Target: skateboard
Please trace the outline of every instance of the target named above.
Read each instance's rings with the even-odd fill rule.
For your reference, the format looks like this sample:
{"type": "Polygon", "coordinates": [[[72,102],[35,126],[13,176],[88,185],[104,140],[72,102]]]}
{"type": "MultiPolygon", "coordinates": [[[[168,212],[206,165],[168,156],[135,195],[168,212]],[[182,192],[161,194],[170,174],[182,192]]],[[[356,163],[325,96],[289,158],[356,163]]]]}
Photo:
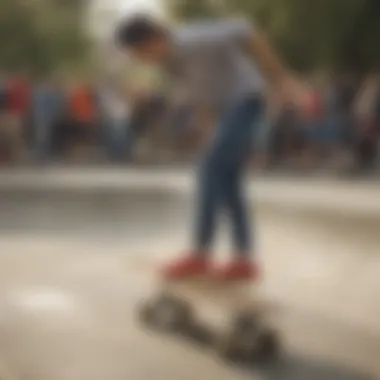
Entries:
{"type": "Polygon", "coordinates": [[[216,279],[203,277],[189,280],[171,281],[159,279],[156,293],[142,302],[138,309],[139,322],[149,329],[159,332],[175,334],[180,336],[194,339],[199,343],[203,343],[214,349],[221,358],[234,361],[265,361],[275,359],[280,351],[280,340],[277,333],[268,320],[268,312],[272,309],[264,301],[259,299],[258,289],[254,289],[253,285],[247,282],[233,283],[226,283],[216,279]]]}

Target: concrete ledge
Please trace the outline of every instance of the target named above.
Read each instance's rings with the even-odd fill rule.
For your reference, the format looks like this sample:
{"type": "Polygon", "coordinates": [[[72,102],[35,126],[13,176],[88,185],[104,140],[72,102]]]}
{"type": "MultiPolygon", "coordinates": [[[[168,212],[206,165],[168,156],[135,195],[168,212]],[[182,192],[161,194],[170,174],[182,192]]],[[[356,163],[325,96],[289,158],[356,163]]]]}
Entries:
{"type": "MultiPolygon", "coordinates": [[[[65,195],[84,194],[115,194],[120,195],[133,191],[149,192],[153,193],[171,191],[182,194],[192,194],[194,181],[191,170],[174,171],[158,169],[154,170],[102,168],[76,169],[51,168],[42,170],[32,170],[6,171],[0,172],[0,196],[19,194],[26,196],[33,193],[54,195],[55,194],[65,195]]],[[[380,183],[342,181],[329,179],[282,179],[256,178],[249,181],[248,188],[249,194],[262,205],[285,208],[290,210],[311,211],[325,213],[330,213],[344,217],[360,217],[380,219],[380,183]]]]}
{"type": "Polygon", "coordinates": [[[257,200],[263,204],[269,204],[273,206],[289,208],[295,210],[304,210],[321,213],[332,214],[343,217],[373,218],[380,219],[380,186],[377,184],[342,182],[330,180],[297,180],[293,181],[285,180],[260,180],[255,183],[251,183],[251,192],[256,195],[257,200]]]}

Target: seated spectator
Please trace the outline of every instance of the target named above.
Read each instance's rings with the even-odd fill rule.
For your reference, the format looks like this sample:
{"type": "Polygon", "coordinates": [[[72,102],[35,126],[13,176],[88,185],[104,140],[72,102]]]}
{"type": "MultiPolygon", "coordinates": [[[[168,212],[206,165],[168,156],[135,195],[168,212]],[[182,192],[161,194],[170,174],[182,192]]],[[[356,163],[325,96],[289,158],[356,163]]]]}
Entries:
{"type": "Polygon", "coordinates": [[[34,150],[38,160],[49,158],[49,157],[52,152],[52,146],[54,134],[54,130],[57,126],[58,121],[61,116],[63,109],[63,97],[61,92],[56,83],[51,80],[47,80],[37,85],[34,92],[33,101],[32,113],[34,129],[33,140],[34,150]]]}
{"type": "Polygon", "coordinates": [[[302,121],[303,125],[303,136],[305,141],[304,154],[304,162],[310,165],[310,164],[314,166],[319,163],[322,158],[324,157],[326,152],[325,147],[330,142],[329,127],[331,126],[325,123],[324,115],[324,104],[322,94],[319,89],[314,89],[311,93],[306,103],[302,113],[303,119],[302,121]]]}
{"type": "Polygon", "coordinates": [[[354,108],[355,120],[355,136],[354,153],[359,170],[368,170],[374,168],[377,161],[378,153],[378,144],[380,128],[379,110],[380,98],[380,88],[379,83],[376,77],[370,76],[363,85],[361,90],[357,95],[354,108]]]}
{"type": "Polygon", "coordinates": [[[129,150],[128,155],[132,160],[135,154],[134,150],[136,146],[137,141],[143,139],[147,134],[148,129],[149,131],[148,140],[153,144],[147,144],[157,147],[161,144],[162,130],[163,122],[167,113],[167,106],[165,97],[159,94],[150,94],[138,97],[134,102],[134,106],[130,118],[128,132],[128,148],[129,150]]]}
{"type": "Polygon", "coordinates": [[[7,97],[6,84],[5,78],[1,77],[0,80],[0,163],[6,162],[8,154],[7,149],[7,145],[3,135],[1,131],[3,130],[6,120],[5,114],[6,114],[7,97]]]}
{"type": "Polygon", "coordinates": [[[4,98],[5,102],[4,109],[4,117],[1,132],[3,143],[6,145],[10,155],[11,160],[16,162],[25,161],[27,157],[27,150],[25,125],[29,110],[30,102],[30,94],[28,84],[24,78],[18,77],[12,77],[6,81],[4,91],[5,91],[4,98]]]}
{"type": "Polygon", "coordinates": [[[207,127],[204,120],[202,120],[198,117],[196,108],[189,104],[183,105],[172,105],[168,113],[168,130],[171,149],[177,158],[182,159],[188,159],[194,154],[200,142],[200,131],[204,131],[207,127]]]}
{"type": "Polygon", "coordinates": [[[70,158],[84,158],[89,156],[97,142],[99,116],[95,93],[90,86],[83,84],[77,84],[68,90],[67,97],[67,119],[63,126],[65,130],[60,134],[63,139],[63,149],[68,153],[70,158]]]}
{"type": "Polygon", "coordinates": [[[132,141],[132,136],[129,129],[130,106],[128,105],[129,101],[126,91],[118,84],[109,82],[104,85],[99,91],[100,103],[102,114],[103,124],[105,128],[105,140],[109,157],[115,161],[123,161],[128,155],[129,157],[132,141]]]}
{"type": "Polygon", "coordinates": [[[282,167],[295,158],[299,153],[302,143],[302,138],[299,115],[295,107],[291,104],[287,104],[282,109],[280,113],[273,119],[273,126],[270,131],[269,140],[269,167],[276,168],[282,167]]]}

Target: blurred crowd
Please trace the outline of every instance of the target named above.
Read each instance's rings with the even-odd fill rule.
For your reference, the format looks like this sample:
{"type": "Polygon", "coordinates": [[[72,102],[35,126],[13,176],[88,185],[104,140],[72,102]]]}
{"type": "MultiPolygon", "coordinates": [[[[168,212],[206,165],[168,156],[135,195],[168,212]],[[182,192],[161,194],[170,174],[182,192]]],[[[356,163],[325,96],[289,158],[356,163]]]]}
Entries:
{"type": "MultiPolygon", "coordinates": [[[[187,159],[193,156],[207,129],[202,126],[205,122],[193,117],[197,112],[189,105],[173,106],[164,95],[150,92],[138,93],[129,89],[118,81],[110,79],[94,84],[80,82],[64,83],[51,79],[32,82],[21,76],[3,76],[0,80],[0,160],[1,164],[61,161],[102,160],[109,162],[137,162],[143,150],[153,163],[165,154],[173,161],[187,159]]],[[[278,112],[268,111],[268,119],[255,140],[253,165],[265,170],[280,170],[295,169],[312,171],[324,168],[342,167],[366,171],[373,171],[379,168],[380,116],[380,87],[376,77],[372,76],[358,82],[349,77],[329,80],[314,86],[308,103],[302,111],[288,104],[278,112]]]]}
{"type": "Polygon", "coordinates": [[[0,157],[2,164],[11,163],[46,162],[57,160],[84,160],[104,156],[109,160],[120,161],[130,160],[135,141],[144,128],[152,123],[152,117],[156,117],[157,104],[162,108],[159,97],[152,94],[144,95],[134,94],[116,81],[110,80],[96,84],[77,81],[63,84],[53,79],[31,82],[22,77],[7,77],[0,81],[0,157]]]}
{"type": "Polygon", "coordinates": [[[302,169],[347,168],[362,171],[372,171],[378,167],[380,140],[380,87],[377,78],[373,76],[357,81],[348,76],[323,82],[313,88],[307,103],[303,109],[295,109],[290,105],[286,107],[270,122],[272,126],[269,133],[266,137],[266,147],[269,166],[278,167],[297,167],[302,169]]]}

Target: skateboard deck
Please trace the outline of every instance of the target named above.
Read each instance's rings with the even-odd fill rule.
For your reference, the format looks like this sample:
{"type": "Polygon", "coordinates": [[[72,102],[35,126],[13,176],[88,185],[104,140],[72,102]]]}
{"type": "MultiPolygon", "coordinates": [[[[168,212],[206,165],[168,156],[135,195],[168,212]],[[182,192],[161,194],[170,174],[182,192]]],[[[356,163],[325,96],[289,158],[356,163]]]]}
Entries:
{"type": "Polygon", "coordinates": [[[231,316],[240,313],[249,313],[253,315],[259,315],[268,314],[269,306],[260,296],[259,286],[246,281],[238,282],[224,282],[215,278],[207,277],[200,277],[188,280],[170,281],[158,278],[157,283],[159,292],[179,299],[192,305],[199,318],[210,321],[214,324],[216,323],[221,324],[227,323],[231,316]]]}
{"type": "MultiPolygon", "coordinates": [[[[203,331],[205,336],[212,337],[213,345],[220,347],[220,343],[214,342],[223,342],[223,347],[227,347],[229,351],[236,352],[236,347],[240,347],[240,351],[247,352],[248,348],[242,348],[244,340],[250,339],[249,344],[244,343],[245,347],[251,347],[254,342],[259,341],[261,346],[265,343],[266,351],[269,346],[271,352],[277,348],[277,337],[271,324],[269,312],[274,310],[272,305],[260,295],[260,286],[245,281],[237,282],[225,282],[210,276],[205,276],[182,280],[167,280],[152,272],[152,282],[151,293],[145,300],[140,312],[140,319],[152,327],[159,320],[166,318],[170,321],[167,325],[169,330],[180,332],[182,336],[188,336],[188,332],[196,327],[199,331],[203,331]]],[[[157,270],[157,264],[150,268],[157,270]]],[[[257,354],[257,345],[254,345],[257,354]]]]}

